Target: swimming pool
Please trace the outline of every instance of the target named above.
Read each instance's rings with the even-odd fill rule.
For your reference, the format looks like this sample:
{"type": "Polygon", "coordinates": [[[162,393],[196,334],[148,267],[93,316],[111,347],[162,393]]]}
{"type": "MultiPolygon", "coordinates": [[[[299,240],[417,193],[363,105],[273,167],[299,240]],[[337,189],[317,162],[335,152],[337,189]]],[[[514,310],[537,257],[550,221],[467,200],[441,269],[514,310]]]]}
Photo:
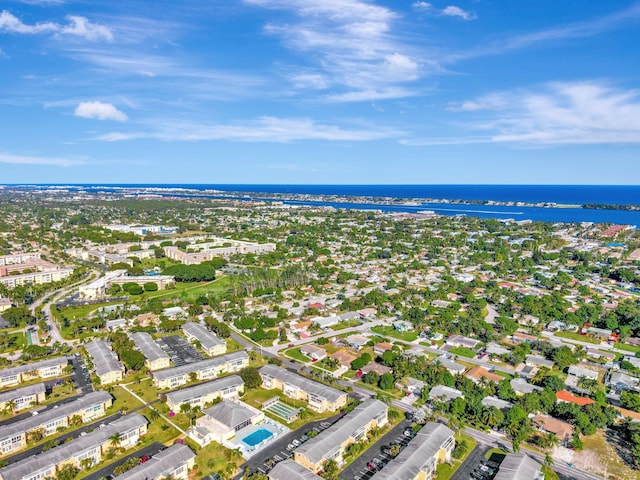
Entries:
{"type": "Polygon", "coordinates": [[[250,447],[254,447],[263,441],[273,436],[273,433],[268,430],[264,428],[258,430],[243,438],[241,441],[250,447]]]}

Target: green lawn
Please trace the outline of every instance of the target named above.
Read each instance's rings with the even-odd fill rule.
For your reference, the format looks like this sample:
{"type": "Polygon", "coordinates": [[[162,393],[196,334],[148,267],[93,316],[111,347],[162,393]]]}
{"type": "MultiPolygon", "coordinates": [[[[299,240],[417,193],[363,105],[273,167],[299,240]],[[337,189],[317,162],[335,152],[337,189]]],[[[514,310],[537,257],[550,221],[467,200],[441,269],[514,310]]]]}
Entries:
{"type": "Polygon", "coordinates": [[[559,477],[549,466],[543,465],[541,470],[544,475],[544,479],[547,480],[559,480],[559,477]]]}
{"type": "Polygon", "coordinates": [[[634,353],[640,352],[640,347],[638,347],[620,342],[615,344],[615,348],[621,350],[627,351],[636,354],[634,353]]]}
{"type": "Polygon", "coordinates": [[[151,378],[143,379],[139,383],[135,383],[128,385],[128,388],[137,395],[144,399],[147,402],[152,402],[158,399],[158,389],[154,387],[151,378]]]}
{"type": "Polygon", "coordinates": [[[573,340],[578,341],[589,343],[597,345],[600,345],[601,341],[582,335],[576,332],[559,331],[561,332],[555,332],[554,336],[573,340]]]}
{"type": "Polygon", "coordinates": [[[0,348],[0,353],[9,352],[24,348],[27,344],[26,338],[24,332],[15,332],[7,335],[6,340],[2,343],[4,343],[4,347],[0,348]]]}
{"type": "Polygon", "coordinates": [[[361,323],[359,320],[354,319],[352,320],[340,322],[337,324],[330,327],[331,330],[337,331],[361,325],[362,321],[361,323]]]}
{"type": "Polygon", "coordinates": [[[243,459],[230,450],[214,441],[203,448],[188,439],[184,442],[196,453],[196,474],[192,477],[194,480],[201,479],[202,477],[211,473],[218,473],[223,478],[229,478],[223,474],[232,475],[238,470],[240,464],[245,463],[243,459]]]}
{"type": "Polygon", "coordinates": [[[396,331],[393,327],[389,326],[375,326],[370,329],[376,333],[382,335],[393,337],[407,342],[411,342],[415,341],[418,337],[418,333],[412,331],[404,332],[400,332],[396,331]]]}
{"type": "Polygon", "coordinates": [[[293,348],[289,349],[284,352],[285,356],[289,357],[302,363],[306,363],[310,362],[310,359],[300,352],[300,347],[296,347],[298,348],[293,348]]]}
{"type": "Polygon", "coordinates": [[[464,438],[469,447],[467,451],[464,456],[459,459],[453,459],[452,464],[450,465],[446,463],[439,464],[437,467],[437,473],[436,480],[449,480],[451,477],[468,456],[474,449],[476,447],[477,441],[470,436],[460,433],[456,433],[455,436],[457,443],[464,438]]]}
{"type": "Polygon", "coordinates": [[[477,354],[476,353],[475,351],[469,348],[460,346],[456,346],[458,347],[453,347],[448,350],[448,353],[450,353],[458,355],[467,358],[475,358],[477,354]]]}

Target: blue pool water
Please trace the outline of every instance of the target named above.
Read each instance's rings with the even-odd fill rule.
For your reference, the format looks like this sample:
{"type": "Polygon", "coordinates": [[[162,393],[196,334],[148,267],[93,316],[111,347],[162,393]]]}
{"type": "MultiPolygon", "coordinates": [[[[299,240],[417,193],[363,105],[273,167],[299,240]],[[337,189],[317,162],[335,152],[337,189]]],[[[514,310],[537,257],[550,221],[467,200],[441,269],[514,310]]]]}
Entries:
{"type": "Polygon", "coordinates": [[[242,441],[250,447],[254,447],[263,441],[273,436],[273,433],[266,429],[263,428],[258,430],[243,438],[242,441]]]}

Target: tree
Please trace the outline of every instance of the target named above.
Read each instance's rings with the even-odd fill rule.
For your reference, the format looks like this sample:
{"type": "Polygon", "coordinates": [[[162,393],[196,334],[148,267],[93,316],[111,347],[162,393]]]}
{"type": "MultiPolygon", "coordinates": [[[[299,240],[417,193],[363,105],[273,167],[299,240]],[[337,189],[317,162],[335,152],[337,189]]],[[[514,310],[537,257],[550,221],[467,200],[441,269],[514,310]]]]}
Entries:
{"type": "Polygon", "coordinates": [[[368,371],[362,378],[363,382],[373,385],[377,385],[380,377],[379,374],[374,371],[368,371]]]}
{"type": "Polygon", "coordinates": [[[66,464],[56,473],[55,480],[74,480],[80,472],[78,468],[70,464],[66,464]]]}
{"type": "Polygon", "coordinates": [[[133,370],[138,371],[145,367],[145,363],[146,359],[142,353],[136,350],[125,350],[120,353],[120,357],[123,362],[127,368],[127,370],[133,370]]]}
{"type": "Polygon", "coordinates": [[[337,480],[339,472],[340,471],[337,462],[332,459],[325,462],[323,469],[322,477],[326,480],[337,480]]]}
{"type": "Polygon", "coordinates": [[[158,286],[156,283],[152,282],[147,282],[143,284],[143,288],[145,292],[153,292],[158,290],[158,286]]]}
{"type": "Polygon", "coordinates": [[[564,370],[566,368],[571,365],[577,364],[578,360],[573,352],[570,348],[566,346],[561,347],[557,348],[553,351],[552,358],[557,365],[560,370],[564,370]]]}
{"type": "Polygon", "coordinates": [[[111,447],[115,450],[116,449],[121,445],[122,440],[121,436],[119,432],[116,432],[108,438],[110,442],[111,447]]]}
{"type": "Polygon", "coordinates": [[[393,388],[394,386],[394,378],[392,374],[390,373],[384,373],[380,378],[379,383],[379,387],[384,390],[389,390],[393,388]]]}
{"type": "Polygon", "coordinates": [[[640,413],[640,395],[631,392],[623,391],[620,395],[620,402],[623,407],[640,413]]]}
{"type": "Polygon", "coordinates": [[[258,388],[262,384],[262,380],[258,370],[253,367],[247,367],[240,370],[240,375],[245,384],[245,387],[249,389],[258,388]]]}

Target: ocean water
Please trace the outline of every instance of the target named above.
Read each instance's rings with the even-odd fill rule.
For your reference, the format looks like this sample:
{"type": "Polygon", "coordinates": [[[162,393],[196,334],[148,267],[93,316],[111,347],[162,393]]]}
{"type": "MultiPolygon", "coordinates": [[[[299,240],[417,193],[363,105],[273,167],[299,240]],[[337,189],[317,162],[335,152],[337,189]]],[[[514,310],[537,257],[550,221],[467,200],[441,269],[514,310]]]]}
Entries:
{"type": "MultiPolygon", "coordinates": [[[[83,184],[66,186],[93,192],[117,192],[124,188],[179,188],[199,191],[210,190],[232,193],[241,192],[241,195],[231,197],[242,200],[264,200],[264,195],[273,193],[318,195],[361,196],[384,198],[467,200],[484,200],[504,202],[553,203],[564,205],[603,204],[621,204],[640,205],[640,186],[485,185],[266,185],[244,184],[83,184]]],[[[571,207],[556,208],[442,203],[438,202],[429,202],[419,206],[407,205],[376,205],[352,202],[317,201],[306,199],[302,200],[286,200],[285,204],[300,205],[313,205],[366,210],[379,210],[389,212],[417,212],[423,210],[432,210],[441,215],[464,215],[488,218],[558,222],[586,222],[640,225],[640,211],[600,210],[571,207]]],[[[42,188],[47,186],[28,186],[28,188],[42,188]]],[[[195,194],[202,197],[213,197],[206,194],[195,194]]]]}

